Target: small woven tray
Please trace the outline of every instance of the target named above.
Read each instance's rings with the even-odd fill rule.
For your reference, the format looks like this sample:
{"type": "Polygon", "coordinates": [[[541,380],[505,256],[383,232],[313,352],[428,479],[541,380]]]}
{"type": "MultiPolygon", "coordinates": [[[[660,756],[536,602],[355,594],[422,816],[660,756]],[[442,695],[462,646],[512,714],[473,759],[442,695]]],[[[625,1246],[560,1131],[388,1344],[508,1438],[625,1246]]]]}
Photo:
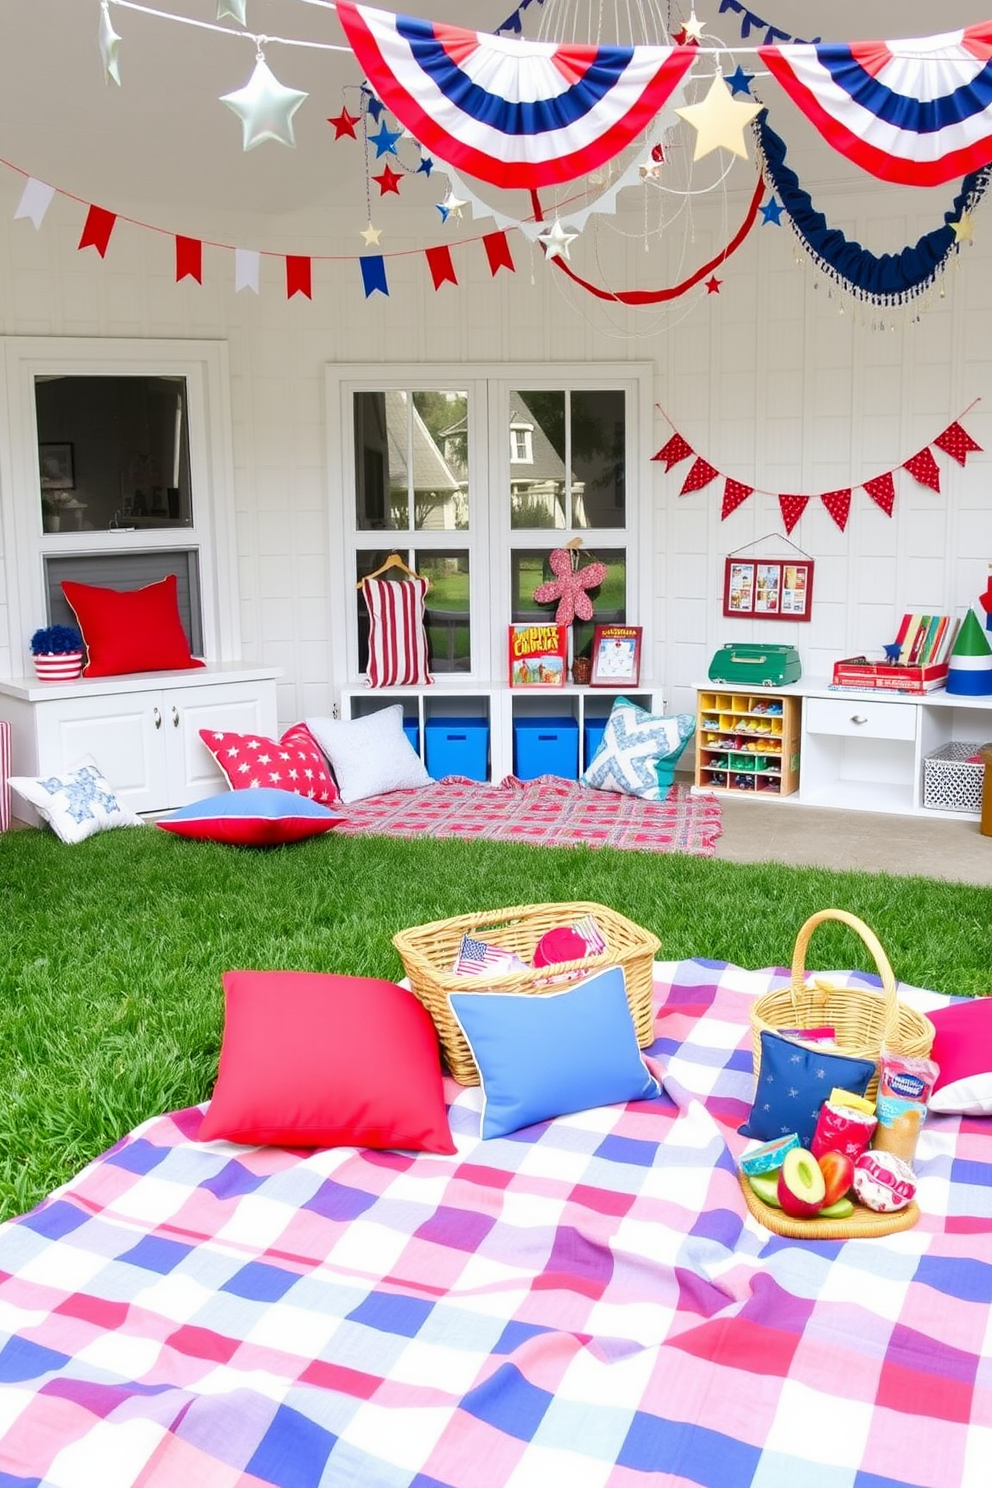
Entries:
{"type": "Polygon", "coordinates": [[[816,1218],[804,1219],[790,1217],[781,1210],[763,1202],[754,1191],[745,1174],[738,1174],[746,1205],[753,1216],[772,1232],[789,1238],[811,1240],[826,1240],[879,1237],[911,1228],[918,1220],[921,1214],[914,1200],[904,1209],[891,1213],[878,1213],[856,1202],[854,1212],[845,1219],[816,1218]]]}

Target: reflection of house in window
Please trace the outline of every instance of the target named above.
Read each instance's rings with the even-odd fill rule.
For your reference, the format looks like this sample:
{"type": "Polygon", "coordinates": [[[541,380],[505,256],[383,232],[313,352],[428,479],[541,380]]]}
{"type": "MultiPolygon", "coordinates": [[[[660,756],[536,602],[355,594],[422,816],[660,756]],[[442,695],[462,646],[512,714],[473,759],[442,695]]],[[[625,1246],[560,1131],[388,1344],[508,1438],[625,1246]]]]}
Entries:
{"type": "Polygon", "coordinates": [[[510,416],[511,462],[510,475],[511,522],[514,528],[545,528],[586,527],[583,497],[584,483],[576,478],[574,470],[568,472],[563,458],[521,394],[515,393],[511,397],[510,416]],[[570,518],[567,499],[570,485],[572,501],[570,518]]]}
{"type": "Polygon", "coordinates": [[[517,422],[511,422],[511,463],[519,463],[533,464],[533,425],[529,423],[517,422]]]}
{"type": "Polygon", "coordinates": [[[355,394],[357,505],[357,525],[363,530],[388,528],[394,530],[446,530],[464,526],[464,499],[459,478],[454,474],[407,391],[397,390],[355,394]]]}

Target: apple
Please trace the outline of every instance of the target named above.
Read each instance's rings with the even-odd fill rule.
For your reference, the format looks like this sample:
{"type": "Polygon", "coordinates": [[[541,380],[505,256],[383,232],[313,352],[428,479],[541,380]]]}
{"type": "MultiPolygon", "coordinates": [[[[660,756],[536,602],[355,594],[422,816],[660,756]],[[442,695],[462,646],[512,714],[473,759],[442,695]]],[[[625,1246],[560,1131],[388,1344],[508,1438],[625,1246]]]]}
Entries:
{"type": "Polygon", "coordinates": [[[853,1158],[845,1152],[830,1150],[821,1154],[817,1159],[825,1181],[825,1190],[824,1207],[830,1206],[846,1195],[853,1186],[855,1167],[853,1158]]]}
{"type": "Polygon", "coordinates": [[[778,1186],[778,1197],[783,1213],[795,1218],[807,1218],[815,1216],[825,1203],[826,1184],[823,1173],[815,1157],[807,1149],[793,1148],[786,1155],[779,1173],[778,1186]]]}

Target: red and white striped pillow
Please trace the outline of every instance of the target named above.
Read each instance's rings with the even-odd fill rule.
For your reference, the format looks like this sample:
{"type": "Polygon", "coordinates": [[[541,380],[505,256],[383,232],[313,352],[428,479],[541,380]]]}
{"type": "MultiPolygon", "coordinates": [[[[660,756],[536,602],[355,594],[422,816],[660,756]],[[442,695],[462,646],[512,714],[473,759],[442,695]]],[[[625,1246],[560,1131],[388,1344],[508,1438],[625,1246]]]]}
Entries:
{"type": "Polygon", "coordinates": [[[400,686],[431,683],[424,613],[428,581],[421,578],[398,580],[378,579],[367,577],[362,587],[370,619],[367,682],[370,687],[400,686]]]}

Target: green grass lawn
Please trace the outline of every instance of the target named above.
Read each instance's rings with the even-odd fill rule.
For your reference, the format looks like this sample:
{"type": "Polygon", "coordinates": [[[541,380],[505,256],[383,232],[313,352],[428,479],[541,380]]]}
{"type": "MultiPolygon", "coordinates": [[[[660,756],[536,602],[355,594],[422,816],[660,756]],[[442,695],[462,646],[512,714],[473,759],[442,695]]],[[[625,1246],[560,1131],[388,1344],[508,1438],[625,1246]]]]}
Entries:
{"type": "MultiPolygon", "coordinates": [[[[106,833],[69,848],[44,831],[15,831],[0,835],[0,1093],[0,1214],[21,1213],[145,1117],[208,1099],[215,1075],[222,1028],[221,974],[229,968],[294,968],[397,977],[403,972],[390,938],[397,929],[452,915],[530,902],[589,899],[607,904],[659,935],[664,958],[708,957],[755,968],[789,963],[798,928],[811,913],[829,906],[848,909],[866,921],[879,937],[900,980],[950,993],[987,993],[992,981],[992,890],[918,879],[763,865],[739,865],[691,856],[450,841],[328,837],[285,849],[250,851],[186,842],[151,828],[106,833]]],[[[811,967],[875,967],[860,941],[840,925],[818,927],[808,957],[811,967]]]]}

